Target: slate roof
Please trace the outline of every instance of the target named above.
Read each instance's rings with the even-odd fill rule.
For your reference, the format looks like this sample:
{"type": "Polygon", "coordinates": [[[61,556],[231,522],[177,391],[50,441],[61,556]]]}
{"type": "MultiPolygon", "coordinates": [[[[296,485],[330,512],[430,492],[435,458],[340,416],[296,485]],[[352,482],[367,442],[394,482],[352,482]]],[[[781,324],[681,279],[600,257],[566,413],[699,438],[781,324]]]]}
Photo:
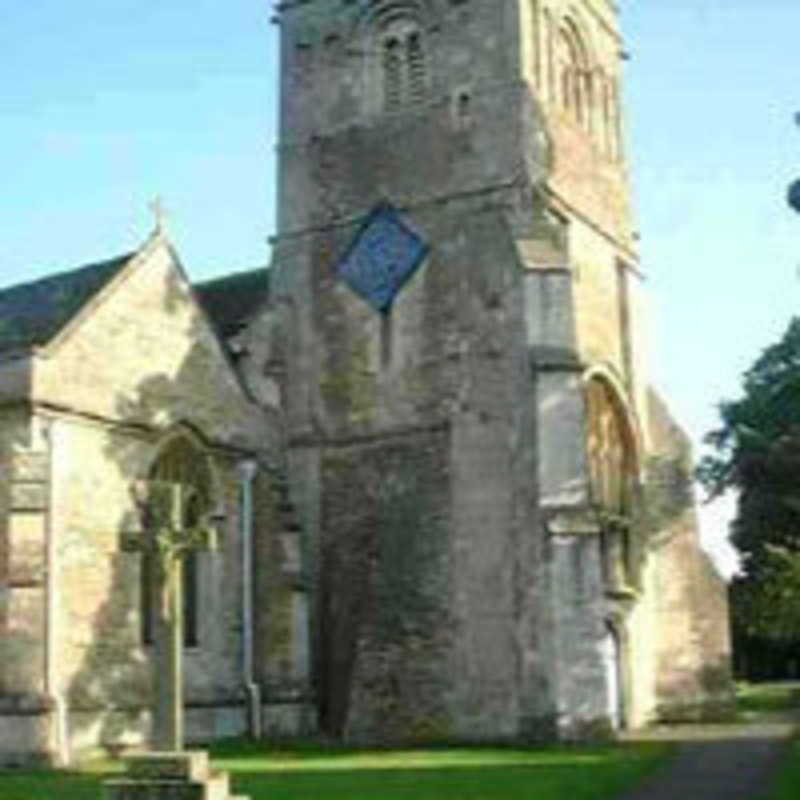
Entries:
{"type": "Polygon", "coordinates": [[[46,343],[56,335],[84,305],[124,267],[135,254],[128,253],[109,260],[80,267],[76,269],[48,276],[41,279],[0,290],[0,353],[23,350],[46,343]]]}
{"type": "MultiPolygon", "coordinates": [[[[135,251],[111,259],[55,274],[30,282],[0,289],[0,354],[27,350],[47,343],[132,259],[135,251]]],[[[269,272],[267,267],[225,276],[193,285],[197,296],[220,336],[226,338],[236,334],[267,298],[269,293],[269,272]]]]}
{"type": "Polygon", "coordinates": [[[247,322],[269,296],[269,271],[267,267],[232,274],[211,280],[195,284],[193,288],[199,301],[210,318],[218,333],[223,338],[228,338],[236,334],[247,322]]]}

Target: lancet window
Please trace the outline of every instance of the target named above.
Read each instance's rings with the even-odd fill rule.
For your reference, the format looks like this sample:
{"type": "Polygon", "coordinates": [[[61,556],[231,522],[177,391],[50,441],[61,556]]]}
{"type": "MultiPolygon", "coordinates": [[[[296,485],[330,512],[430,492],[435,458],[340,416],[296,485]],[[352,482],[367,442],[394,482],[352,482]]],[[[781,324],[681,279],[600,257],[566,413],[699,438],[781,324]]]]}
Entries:
{"type": "Polygon", "coordinates": [[[635,497],[636,475],[636,460],[633,438],[619,401],[609,383],[601,378],[596,377],[589,380],[586,391],[587,419],[587,446],[592,500],[601,513],[604,523],[603,539],[606,576],[610,585],[617,587],[627,584],[631,568],[631,522],[635,497]]]}
{"type": "Polygon", "coordinates": [[[400,21],[387,26],[382,35],[380,42],[384,108],[389,111],[398,109],[404,106],[422,101],[427,93],[427,83],[428,79],[426,57],[422,33],[416,25],[407,21],[400,21]]]}
{"type": "MultiPolygon", "coordinates": [[[[148,477],[151,481],[177,483],[187,488],[187,501],[183,509],[183,526],[189,528],[197,525],[210,508],[211,486],[211,475],[205,455],[187,436],[179,436],[168,442],[151,467],[148,477]]],[[[183,558],[183,631],[185,648],[198,646],[198,611],[199,589],[198,556],[197,551],[188,551],[183,558]]],[[[157,566],[154,555],[146,550],[142,552],[141,567],[141,636],[144,644],[153,643],[157,599],[155,595],[155,570],[157,566]]]]}
{"type": "Polygon", "coordinates": [[[554,65],[557,87],[558,101],[562,109],[575,121],[587,129],[590,127],[591,83],[587,51],[584,43],[576,27],[569,19],[564,19],[556,35],[554,65]]]}

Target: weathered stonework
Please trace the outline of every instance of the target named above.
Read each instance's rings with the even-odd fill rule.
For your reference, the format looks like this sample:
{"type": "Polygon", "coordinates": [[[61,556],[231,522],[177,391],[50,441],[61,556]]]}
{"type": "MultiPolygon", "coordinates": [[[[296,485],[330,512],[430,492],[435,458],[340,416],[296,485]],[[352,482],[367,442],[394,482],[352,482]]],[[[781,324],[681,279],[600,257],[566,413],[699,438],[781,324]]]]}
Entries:
{"type": "Polygon", "coordinates": [[[229,354],[200,309],[168,245],[156,236],[45,346],[31,355],[29,387],[0,416],[0,464],[11,480],[0,482],[2,542],[0,645],[3,649],[0,695],[0,758],[7,760],[38,756],[61,762],[93,748],[144,744],[148,738],[153,679],[150,648],[141,641],[141,555],[120,551],[120,534],[141,529],[135,486],[146,477],[166,438],[183,436],[197,445],[198,457],[208,459],[213,479],[211,504],[221,519],[219,551],[198,555],[198,646],[186,648],[184,661],[187,735],[194,740],[238,735],[252,726],[252,717],[281,720],[297,733],[307,722],[307,699],[304,606],[293,608],[294,596],[305,592],[288,575],[269,583],[267,593],[253,589],[252,650],[260,670],[265,658],[288,665],[253,694],[243,676],[243,538],[241,461],[257,463],[250,524],[255,547],[276,575],[292,557],[281,550],[283,538],[274,466],[282,464],[281,431],[275,424],[276,409],[255,405],[232,367],[229,354]]]}
{"type": "Polygon", "coordinates": [[[605,735],[620,727],[719,710],[729,698],[727,612],[723,585],[699,548],[685,438],[649,386],[644,332],[647,314],[630,211],[619,98],[621,44],[615,9],[607,0],[357,0],[298,0],[281,3],[281,106],[279,208],[273,268],[191,288],[169,244],[157,232],[137,253],[71,273],[66,290],[88,293],[45,337],[0,349],[0,761],[43,757],[63,763],[85,749],[143,744],[150,725],[152,657],[143,639],[142,555],[121,551],[120,534],[142,533],[137,489],[176,440],[208,471],[208,511],[219,519],[220,549],[198,556],[197,642],[184,653],[189,738],[303,733],[319,721],[326,732],[357,741],[544,739],[605,735]],[[340,276],[342,261],[377,208],[399,220],[427,255],[406,275],[400,246],[374,236],[360,265],[361,295],[340,276]],[[390,304],[375,275],[394,279],[405,278],[390,304]],[[90,293],[78,278],[88,273],[98,284],[90,293]]]}
{"type": "Polygon", "coordinates": [[[312,592],[314,666],[323,727],[334,733],[366,738],[576,736],[649,721],[686,685],[716,661],[727,659],[724,602],[700,620],[695,581],[722,595],[718,577],[685,565],[702,562],[692,509],[673,498],[669,519],[652,531],[652,460],[665,449],[651,426],[644,330],[646,313],[630,212],[619,95],[621,41],[614,9],[604,0],[521,2],[340,3],[318,0],[281,6],[282,59],[279,209],[272,291],[286,334],[285,398],[292,494],[302,519],[312,592]],[[389,201],[431,251],[386,312],[378,313],[339,278],[336,267],[373,207],[389,201]],[[412,489],[418,499],[404,525],[393,527],[407,513],[401,493],[377,524],[373,487],[407,486],[405,467],[394,455],[404,444],[435,455],[444,487],[435,505],[428,505],[436,481],[412,489]],[[420,619],[410,591],[405,605],[375,589],[392,580],[399,564],[383,565],[380,544],[387,535],[404,554],[402,573],[437,609],[420,619]],[[596,441],[587,397],[601,385],[608,400],[603,413],[615,418],[617,440],[596,441]],[[720,632],[708,652],[682,639],[676,630],[704,625],[720,632]],[[374,622],[395,614],[416,629],[409,639],[398,622],[382,632],[374,622]],[[673,602],[665,602],[662,583],[674,571],[673,602]],[[687,653],[671,663],[658,654],[670,648],[687,653]]]}

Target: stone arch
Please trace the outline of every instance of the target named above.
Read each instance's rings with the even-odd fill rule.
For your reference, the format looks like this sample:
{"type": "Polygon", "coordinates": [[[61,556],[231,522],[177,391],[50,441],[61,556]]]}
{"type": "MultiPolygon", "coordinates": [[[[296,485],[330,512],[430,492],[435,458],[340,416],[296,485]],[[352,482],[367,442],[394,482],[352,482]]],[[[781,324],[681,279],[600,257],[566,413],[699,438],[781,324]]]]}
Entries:
{"type": "Polygon", "coordinates": [[[640,439],[634,414],[625,400],[625,395],[617,379],[610,370],[595,366],[586,372],[584,379],[587,413],[587,443],[593,502],[612,513],[624,513],[630,510],[631,497],[625,495],[639,480],[641,468],[640,461],[640,439]]]}
{"type": "MultiPolygon", "coordinates": [[[[194,427],[186,423],[180,423],[171,427],[160,436],[140,482],[146,486],[149,481],[161,481],[189,486],[194,490],[186,508],[185,524],[191,525],[198,524],[202,519],[214,514],[220,497],[218,476],[205,439],[194,427]]],[[[189,647],[198,646],[199,595],[200,579],[197,554],[193,551],[184,556],[184,646],[189,647]]],[[[148,553],[144,552],[141,559],[140,588],[140,603],[141,637],[144,644],[152,643],[154,604],[154,575],[155,563],[148,553]]]]}
{"type": "Polygon", "coordinates": [[[429,26],[439,21],[440,15],[437,4],[434,0],[362,0],[360,9],[354,20],[354,33],[368,29],[380,29],[390,24],[393,20],[405,18],[412,20],[421,27],[429,26]]]}
{"type": "Polygon", "coordinates": [[[606,589],[612,593],[627,592],[637,581],[639,558],[635,538],[640,499],[641,450],[635,418],[625,400],[625,394],[612,372],[604,367],[594,367],[584,375],[584,389],[586,405],[586,450],[591,502],[599,514],[601,523],[601,552],[606,589]]]}

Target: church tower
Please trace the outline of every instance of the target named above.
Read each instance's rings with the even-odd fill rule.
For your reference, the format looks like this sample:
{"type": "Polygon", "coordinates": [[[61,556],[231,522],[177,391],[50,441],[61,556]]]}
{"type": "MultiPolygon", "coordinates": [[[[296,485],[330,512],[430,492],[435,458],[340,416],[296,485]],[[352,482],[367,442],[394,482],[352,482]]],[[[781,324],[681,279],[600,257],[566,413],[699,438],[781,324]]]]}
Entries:
{"type": "Polygon", "coordinates": [[[654,649],[633,632],[651,623],[634,520],[641,502],[646,392],[640,349],[639,273],[630,222],[618,83],[623,49],[611,0],[299,0],[281,3],[276,19],[281,31],[281,104],[278,220],[272,285],[285,319],[287,432],[293,497],[302,514],[313,611],[314,668],[322,728],[333,734],[365,739],[543,737],[570,735],[643,720],[654,708],[654,649]]]}

